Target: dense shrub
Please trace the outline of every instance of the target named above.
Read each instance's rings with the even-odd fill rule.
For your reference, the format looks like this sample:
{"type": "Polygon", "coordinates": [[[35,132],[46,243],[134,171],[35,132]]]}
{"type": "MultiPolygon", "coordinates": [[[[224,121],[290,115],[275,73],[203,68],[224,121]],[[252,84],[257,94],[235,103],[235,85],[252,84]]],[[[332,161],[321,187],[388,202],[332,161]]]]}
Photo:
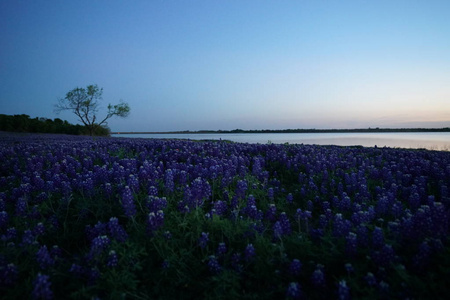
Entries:
{"type": "MultiPolygon", "coordinates": [[[[0,114],[0,131],[30,133],[51,133],[77,135],[90,135],[90,133],[86,126],[70,124],[68,121],[55,118],[54,120],[46,118],[30,118],[30,116],[24,114],[18,115],[8,115],[0,114]]],[[[110,132],[109,128],[105,126],[96,126],[93,135],[100,136],[109,136],[110,132]]]]}

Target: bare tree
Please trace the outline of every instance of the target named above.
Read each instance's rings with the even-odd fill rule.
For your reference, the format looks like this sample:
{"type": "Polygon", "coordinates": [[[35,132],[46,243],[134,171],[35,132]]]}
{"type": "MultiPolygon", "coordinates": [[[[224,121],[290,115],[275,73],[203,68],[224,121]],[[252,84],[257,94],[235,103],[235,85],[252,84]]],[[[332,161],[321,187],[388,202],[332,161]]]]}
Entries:
{"type": "Polygon", "coordinates": [[[103,89],[98,87],[97,85],[88,85],[87,88],[76,88],[68,92],[64,98],[60,98],[58,103],[55,106],[55,112],[59,113],[64,110],[74,111],[73,112],[85,126],[88,130],[90,135],[92,136],[97,128],[103,125],[106,125],[108,119],[114,116],[123,117],[127,117],[130,112],[130,108],[128,104],[121,101],[119,104],[115,105],[108,104],[107,109],[107,113],[105,117],[98,122],[97,115],[99,107],[99,102],[102,98],[103,89]]]}

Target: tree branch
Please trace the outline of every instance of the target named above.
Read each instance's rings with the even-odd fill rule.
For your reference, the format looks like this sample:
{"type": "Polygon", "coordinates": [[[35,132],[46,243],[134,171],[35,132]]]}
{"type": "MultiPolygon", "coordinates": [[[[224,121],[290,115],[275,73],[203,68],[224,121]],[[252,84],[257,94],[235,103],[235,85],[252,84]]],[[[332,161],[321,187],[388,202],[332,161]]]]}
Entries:
{"type": "Polygon", "coordinates": [[[64,110],[71,110],[88,129],[91,135],[92,135],[96,127],[106,123],[106,120],[114,116],[125,117],[129,115],[130,109],[128,104],[122,102],[114,106],[110,104],[108,106],[108,110],[105,118],[100,123],[96,124],[98,107],[98,100],[102,98],[102,94],[103,90],[96,85],[89,85],[86,89],[82,88],[76,88],[68,92],[65,98],[58,99],[59,102],[55,105],[55,112],[59,113],[64,110]]]}

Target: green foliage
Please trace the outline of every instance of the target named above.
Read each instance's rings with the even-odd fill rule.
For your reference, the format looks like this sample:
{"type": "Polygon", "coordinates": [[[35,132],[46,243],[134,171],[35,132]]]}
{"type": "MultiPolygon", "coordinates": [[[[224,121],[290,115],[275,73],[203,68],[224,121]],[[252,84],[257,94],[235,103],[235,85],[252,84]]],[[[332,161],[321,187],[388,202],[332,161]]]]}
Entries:
{"type": "MultiPolygon", "coordinates": [[[[67,121],[56,118],[54,120],[45,118],[32,118],[28,115],[23,114],[19,115],[10,115],[0,114],[0,131],[28,133],[54,133],[59,134],[82,135],[88,135],[89,133],[86,127],[79,125],[75,125],[71,124],[67,121]]],[[[101,136],[106,136],[110,134],[109,128],[103,126],[95,128],[94,135],[101,136]]]]}

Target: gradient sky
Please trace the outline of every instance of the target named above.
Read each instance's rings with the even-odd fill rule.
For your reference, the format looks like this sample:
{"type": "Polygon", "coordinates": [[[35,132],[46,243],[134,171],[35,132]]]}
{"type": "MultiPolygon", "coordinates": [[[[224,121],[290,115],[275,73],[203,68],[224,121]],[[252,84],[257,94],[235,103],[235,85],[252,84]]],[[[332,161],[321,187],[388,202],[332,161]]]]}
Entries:
{"type": "Polygon", "coordinates": [[[244,1],[169,1],[102,1],[98,0],[80,1],[33,1],[1,0],[0,5],[0,114],[27,114],[33,117],[61,118],[73,123],[79,122],[72,113],[54,114],[54,104],[73,88],[96,84],[103,88],[103,106],[123,100],[131,106],[131,115],[125,119],[110,119],[109,124],[112,131],[156,131],[218,129],[352,128],[383,127],[450,127],[450,1],[394,1],[244,1]]]}

